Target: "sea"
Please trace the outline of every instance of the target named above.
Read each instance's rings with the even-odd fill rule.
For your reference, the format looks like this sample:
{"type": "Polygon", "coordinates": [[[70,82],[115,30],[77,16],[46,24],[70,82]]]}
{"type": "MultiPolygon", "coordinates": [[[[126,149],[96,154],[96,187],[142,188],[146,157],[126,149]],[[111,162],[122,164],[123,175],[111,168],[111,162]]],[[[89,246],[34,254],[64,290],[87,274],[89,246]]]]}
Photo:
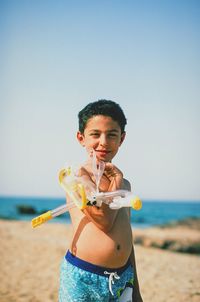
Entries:
{"type": "MultiPolygon", "coordinates": [[[[163,225],[170,223],[176,222],[184,219],[191,218],[200,218],[200,201],[181,201],[149,200],[143,200],[143,205],[140,211],[131,210],[131,224],[136,228],[145,228],[154,226],[163,225]]],[[[65,199],[61,198],[28,197],[16,197],[0,196],[0,219],[15,220],[30,221],[35,217],[49,210],[54,209],[59,206],[65,204],[65,199]],[[29,209],[34,209],[34,213],[31,214],[23,213],[18,208],[24,208],[29,209]]],[[[47,222],[50,223],[70,223],[70,218],[69,213],[65,213],[47,222]]]]}

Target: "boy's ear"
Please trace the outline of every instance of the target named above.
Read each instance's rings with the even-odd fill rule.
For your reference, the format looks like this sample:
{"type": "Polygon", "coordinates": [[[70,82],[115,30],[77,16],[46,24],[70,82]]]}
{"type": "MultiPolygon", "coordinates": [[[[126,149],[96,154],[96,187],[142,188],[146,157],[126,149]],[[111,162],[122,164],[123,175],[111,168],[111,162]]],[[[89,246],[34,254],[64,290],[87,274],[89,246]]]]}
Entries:
{"type": "Polygon", "coordinates": [[[77,139],[82,146],[84,147],[85,146],[84,141],[85,141],[84,137],[84,133],[83,135],[79,130],[77,133],[77,139]]]}
{"type": "Polygon", "coordinates": [[[124,132],[121,134],[120,147],[123,142],[125,138],[126,134],[126,132],[124,132]]]}

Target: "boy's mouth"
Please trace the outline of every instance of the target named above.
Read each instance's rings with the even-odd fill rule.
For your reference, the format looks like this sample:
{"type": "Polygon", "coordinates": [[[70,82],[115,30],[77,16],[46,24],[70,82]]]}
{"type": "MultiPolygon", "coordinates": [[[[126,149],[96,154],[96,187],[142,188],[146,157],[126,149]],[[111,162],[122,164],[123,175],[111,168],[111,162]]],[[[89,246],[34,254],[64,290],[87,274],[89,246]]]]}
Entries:
{"type": "Polygon", "coordinates": [[[94,151],[98,153],[97,154],[107,155],[107,154],[111,152],[107,150],[96,150],[94,151]]]}

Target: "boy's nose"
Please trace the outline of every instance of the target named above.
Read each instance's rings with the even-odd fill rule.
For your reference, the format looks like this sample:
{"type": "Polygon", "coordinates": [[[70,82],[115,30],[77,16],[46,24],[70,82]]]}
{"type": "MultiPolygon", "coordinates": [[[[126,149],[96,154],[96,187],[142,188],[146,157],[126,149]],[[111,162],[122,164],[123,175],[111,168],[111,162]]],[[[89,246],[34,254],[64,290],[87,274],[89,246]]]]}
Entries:
{"type": "Polygon", "coordinates": [[[105,146],[107,145],[107,140],[106,135],[101,135],[100,140],[100,145],[105,146]]]}

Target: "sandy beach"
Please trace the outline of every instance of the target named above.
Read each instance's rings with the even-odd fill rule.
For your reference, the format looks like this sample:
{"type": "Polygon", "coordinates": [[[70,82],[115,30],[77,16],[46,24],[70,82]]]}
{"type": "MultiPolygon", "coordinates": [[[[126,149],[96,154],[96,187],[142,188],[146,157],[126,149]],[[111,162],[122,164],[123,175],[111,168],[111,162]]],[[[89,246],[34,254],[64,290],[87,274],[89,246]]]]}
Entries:
{"type": "MultiPolygon", "coordinates": [[[[69,244],[72,232],[71,226],[60,224],[52,224],[48,223],[33,230],[29,222],[0,220],[0,236],[1,240],[0,249],[0,263],[1,267],[0,274],[0,302],[47,302],[58,301],[59,273],[59,268],[60,262],[69,244]]],[[[165,245],[154,244],[156,242],[163,242],[164,239],[173,242],[173,241],[180,244],[187,241],[183,238],[192,238],[195,245],[200,243],[199,230],[190,226],[176,226],[167,228],[157,228],[145,230],[137,230],[133,231],[136,244],[135,249],[137,263],[137,267],[142,295],[145,302],[195,302],[200,301],[200,258],[198,254],[181,253],[166,249],[171,244],[165,245]]]]}

